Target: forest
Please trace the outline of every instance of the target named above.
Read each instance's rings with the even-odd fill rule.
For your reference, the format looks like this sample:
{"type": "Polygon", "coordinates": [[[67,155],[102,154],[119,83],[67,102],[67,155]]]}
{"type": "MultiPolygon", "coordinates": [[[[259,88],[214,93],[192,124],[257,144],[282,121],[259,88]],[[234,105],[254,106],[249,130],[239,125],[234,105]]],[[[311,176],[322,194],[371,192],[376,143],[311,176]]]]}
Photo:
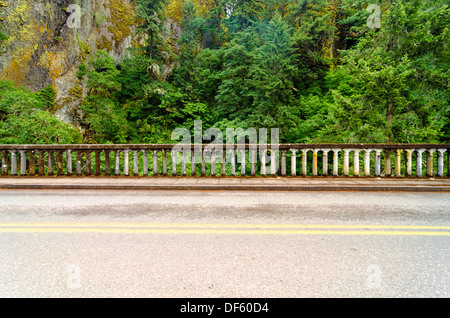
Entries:
{"type": "MultiPolygon", "coordinates": [[[[175,143],[170,134],[177,128],[193,129],[195,120],[201,120],[203,129],[217,128],[225,132],[225,128],[278,128],[280,143],[450,143],[450,9],[448,0],[229,0],[134,0],[140,23],[135,32],[144,35],[145,41],[130,48],[129,57],[117,63],[105,50],[94,51],[85,62],[80,64],[77,77],[89,91],[78,106],[78,127],[58,120],[51,111],[55,93],[51,86],[35,93],[10,81],[0,81],[0,144],[45,143],[87,143],[110,144],[137,143],[175,143]],[[178,33],[167,33],[167,25],[178,25],[178,33]]],[[[6,37],[0,30],[0,46],[6,37]]]]}

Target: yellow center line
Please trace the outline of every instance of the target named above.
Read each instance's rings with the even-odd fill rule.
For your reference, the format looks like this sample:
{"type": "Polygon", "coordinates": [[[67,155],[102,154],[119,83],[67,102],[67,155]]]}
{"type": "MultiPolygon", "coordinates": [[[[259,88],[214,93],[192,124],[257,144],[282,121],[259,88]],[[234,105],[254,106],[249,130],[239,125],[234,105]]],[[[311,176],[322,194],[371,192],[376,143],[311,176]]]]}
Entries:
{"type": "Polygon", "coordinates": [[[252,235],[257,234],[286,235],[403,235],[426,236],[450,236],[450,226],[397,225],[347,225],[341,224],[337,225],[331,224],[218,224],[196,223],[135,223],[113,222],[22,222],[13,222],[11,223],[0,223],[0,233],[106,233],[129,234],[248,234],[252,235]]]}
{"type": "Polygon", "coordinates": [[[438,226],[416,225],[367,225],[361,224],[357,225],[353,224],[272,224],[260,224],[256,223],[252,224],[245,224],[197,223],[152,223],[106,222],[13,222],[11,223],[0,223],[0,228],[21,227],[52,227],[59,228],[63,227],[74,228],[87,228],[96,227],[105,228],[109,227],[120,228],[247,228],[270,229],[314,228],[333,229],[411,229],[416,230],[420,229],[429,230],[450,230],[450,226],[438,226]]]}
{"type": "Polygon", "coordinates": [[[0,229],[0,233],[87,233],[98,233],[121,234],[228,234],[239,235],[243,234],[248,235],[373,235],[396,236],[402,235],[405,236],[450,236],[450,232],[434,231],[352,231],[344,230],[340,231],[332,230],[242,230],[198,229],[136,229],[114,228],[12,228],[6,229],[0,229]]]}

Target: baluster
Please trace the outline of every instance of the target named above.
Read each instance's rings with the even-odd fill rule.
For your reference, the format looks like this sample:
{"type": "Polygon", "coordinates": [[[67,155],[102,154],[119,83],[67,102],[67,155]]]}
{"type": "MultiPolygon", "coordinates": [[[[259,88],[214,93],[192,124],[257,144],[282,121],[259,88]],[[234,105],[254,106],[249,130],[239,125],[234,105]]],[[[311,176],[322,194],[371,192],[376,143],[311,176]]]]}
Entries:
{"type": "Polygon", "coordinates": [[[44,176],[45,174],[45,160],[44,155],[45,157],[44,151],[40,150],[38,152],[39,156],[38,173],[39,176],[44,176]]]}
{"type": "Polygon", "coordinates": [[[396,149],[395,160],[395,176],[397,177],[401,177],[401,157],[402,149],[396,149]]]}
{"type": "Polygon", "coordinates": [[[444,175],[444,154],[446,150],[447,149],[437,149],[437,176],[439,177],[443,177],[444,175]]]}
{"type": "Polygon", "coordinates": [[[256,149],[250,148],[249,149],[250,153],[251,167],[251,175],[253,178],[256,174],[256,162],[257,156],[256,149]]]}
{"type": "Polygon", "coordinates": [[[231,162],[231,176],[235,177],[235,153],[234,144],[233,146],[230,150],[231,162]]]}
{"type": "Polygon", "coordinates": [[[405,176],[407,177],[411,177],[412,175],[412,155],[413,149],[405,149],[406,155],[406,167],[405,176]]]}
{"type": "Polygon", "coordinates": [[[333,176],[336,177],[339,175],[339,171],[338,158],[340,149],[333,149],[333,176]]]}
{"type": "Polygon", "coordinates": [[[423,162],[422,159],[422,155],[425,150],[426,149],[417,149],[416,151],[417,155],[416,160],[416,175],[417,177],[421,177],[423,176],[422,169],[423,162]]]}
{"type": "Polygon", "coordinates": [[[134,150],[133,153],[133,176],[139,176],[139,159],[138,155],[139,151],[138,150],[134,150]]]}
{"type": "Polygon", "coordinates": [[[175,177],[177,176],[177,151],[176,151],[172,148],[171,154],[172,160],[172,176],[175,177]]]}
{"type": "Polygon", "coordinates": [[[201,176],[204,177],[206,176],[206,155],[207,149],[203,148],[202,148],[201,165],[201,176]]]}
{"type": "Polygon", "coordinates": [[[343,149],[344,153],[344,175],[345,177],[349,177],[349,151],[350,153],[351,149],[343,149]]]}
{"type": "Polygon", "coordinates": [[[183,147],[182,154],[182,176],[186,176],[187,172],[186,170],[187,168],[186,160],[187,158],[187,151],[185,147],[183,147]]]}
{"type": "Polygon", "coordinates": [[[20,174],[21,176],[25,176],[27,173],[27,160],[26,151],[22,150],[20,152],[20,174]]]}
{"type": "Polygon", "coordinates": [[[159,172],[158,165],[158,150],[154,150],[153,153],[153,176],[158,176],[159,172]]]}
{"type": "Polygon", "coordinates": [[[143,176],[146,177],[148,176],[148,150],[143,150],[143,176]]]}
{"type": "Polygon", "coordinates": [[[286,150],[282,150],[281,153],[281,176],[285,177],[286,175],[286,150]]]}
{"type": "Polygon", "coordinates": [[[17,176],[17,153],[14,149],[13,151],[10,151],[11,157],[11,176],[17,176]]]}
{"type": "Polygon", "coordinates": [[[95,157],[95,174],[96,176],[100,176],[101,175],[100,168],[101,159],[100,156],[101,152],[99,150],[95,150],[97,151],[94,151],[95,157]]]}
{"type": "Polygon", "coordinates": [[[391,165],[391,150],[385,150],[385,175],[386,177],[390,177],[392,172],[391,165]]]}
{"type": "MultiPolygon", "coordinates": [[[[68,149],[66,152],[67,158],[67,165],[66,163],[67,171],[67,176],[72,176],[73,171],[72,170],[72,150],[68,149]]],[[[31,155],[30,157],[30,169],[31,167],[31,155]]]]}
{"type": "Polygon", "coordinates": [[[359,165],[359,155],[360,151],[359,149],[355,149],[353,150],[354,158],[354,171],[353,175],[356,177],[358,177],[360,176],[359,165]]]}
{"type": "Polygon", "coordinates": [[[312,160],[312,174],[314,177],[318,176],[318,153],[317,149],[313,149],[312,160]]]}
{"type": "Polygon", "coordinates": [[[123,150],[124,156],[124,176],[129,176],[129,150],[123,150]]]}
{"type": "Polygon", "coordinates": [[[85,151],[86,161],[86,167],[85,174],[86,176],[90,176],[92,171],[91,155],[91,151],[90,150],[86,150],[88,151],[85,151]]]}
{"type": "Polygon", "coordinates": [[[369,177],[370,175],[370,152],[373,150],[369,149],[365,149],[364,152],[364,173],[365,177],[369,177]]]}
{"type": "Polygon", "coordinates": [[[54,152],[50,150],[47,154],[48,158],[48,176],[53,176],[54,174],[53,168],[54,158],[54,152]]]}
{"type": "Polygon", "coordinates": [[[57,169],[57,176],[62,176],[63,174],[63,152],[60,150],[59,149],[56,153],[57,169]]]}
{"type": "Polygon", "coordinates": [[[302,176],[305,177],[307,176],[307,154],[309,150],[310,149],[302,149],[302,176]]]}
{"type": "Polygon", "coordinates": [[[191,160],[191,176],[196,176],[196,147],[194,146],[192,147],[191,160]]]}
{"type": "Polygon", "coordinates": [[[323,157],[322,164],[323,164],[322,171],[323,169],[322,175],[324,176],[328,176],[328,152],[331,150],[329,149],[323,149],[322,151],[323,157]]]}
{"type": "Polygon", "coordinates": [[[36,154],[34,150],[31,150],[29,154],[30,157],[29,162],[29,175],[31,176],[35,176],[36,174],[36,154]]]}
{"type": "Polygon", "coordinates": [[[240,175],[241,176],[245,176],[246,160],[246,154],[245,145],[243,150],[242,148],[240,151],[241,168],[240,175]]]}
{"type": "Polygon", "coordinates": [[[111,170],[110,163],[110,151],[108,150],[104,150],[105,156],[105,176],[110,176],[111,173],[110,168],[111,170]]]}
{"type": "Polygon", "coordinates": [[[162,149],[162,161],[163,159],[162,168],[162,174],[163,176],[167,176],[168,167],[167,164],[167,151],[166,149],[162,149]]]}
{"type": "Polygon", "coordinates": [[[8,172],[8,156],[6,151],[4,150],[3,149],[1,153],[2,155],[2,172],[2,176],[7,176],[8,172]]]}
{"type": "Polygon", "coordinates": [[[427,152],[426,169],[426,176],[428,177],[432,177],[433,175],[433,154],[435,150],[433,149],[428,149],[427,152]]]}
{"type": "Polygon", "coordinates": [[[222,177],[226,176],[226,151],[222,146],[221,155],[221,175],[222,177]]]}
{"type": "Polygon", "coordinates": [[[115,153],[115,163],[114,168],[115,172],[115,176],[120,176],[120,150],[116,150],[115,153]]]}
{"type": "Polygon", "coordinates": [[[261,176],[266,176],[266,158],[267,148],[260,148],[260,152],[261,170],[261,176]]]}
{"type": "Polygon", "coordinates": [[[296,154],[297,150],[295,149],[290,149],[291,153],[291,176],[294,177],[297,175],[296,168],[296,154]]]}
{"type": "Polygon", "coordinates": [[[272,149],[272,146],[271,149],[271,176],[274,177],[275,177],[278,169],[277,170],[278,162],[278,155],[276,150],[272,149]]]}
{"type": "Polygon", "coordinates": [[[216,176],[216,167],[215,148],[212,148],[211,151],[211,176],[216,176]]]}
{"type": "Polygon", "coordinates": [[[377,149],[375,151],[375,175],[376,177],[380,177],[381,173],[381,151],[383,150],[377,149]]]}

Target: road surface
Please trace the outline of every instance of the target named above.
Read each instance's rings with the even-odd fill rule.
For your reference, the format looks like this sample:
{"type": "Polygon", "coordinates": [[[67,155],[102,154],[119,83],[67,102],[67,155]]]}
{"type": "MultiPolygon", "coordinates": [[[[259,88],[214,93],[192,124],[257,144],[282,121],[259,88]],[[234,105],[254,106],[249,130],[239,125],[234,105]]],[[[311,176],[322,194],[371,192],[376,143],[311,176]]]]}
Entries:
{"type": "Polygon", "coordinates": [[[0,297],[234,297],[257,297],[450,297],[450,193],[332,192],[150,191],[54,190],[1,190],[0,195],[0,297]]]}

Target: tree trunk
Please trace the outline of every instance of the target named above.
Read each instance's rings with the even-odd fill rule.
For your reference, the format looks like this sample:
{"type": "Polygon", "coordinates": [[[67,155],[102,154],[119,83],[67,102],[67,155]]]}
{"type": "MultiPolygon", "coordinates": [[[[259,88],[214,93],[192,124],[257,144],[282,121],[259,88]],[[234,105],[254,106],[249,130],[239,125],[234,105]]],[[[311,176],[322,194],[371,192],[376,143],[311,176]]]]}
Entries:
{"type": "Polygon", "coordinates": [[[221,15],[220,8],[218,9],[217,22],[217,37],[218,47],[220,48],[221,43],[220,38],[220,29],[221,19],[221,15]]]}
{"type": "Polygon", "coordinates": [[[154,40],[153,31],[151,31],[150,34],[150,49],[149,58],[152,59],[153,50],[154,40]]]}
{"type": "Polygon", "coordinates": [[[393,107],[392,102],[389,100],[388,99],[387,105],[386,118],[388,131],[387,136],[387,143],[391,143],[392,141],[392,131],[393,107]]]}

